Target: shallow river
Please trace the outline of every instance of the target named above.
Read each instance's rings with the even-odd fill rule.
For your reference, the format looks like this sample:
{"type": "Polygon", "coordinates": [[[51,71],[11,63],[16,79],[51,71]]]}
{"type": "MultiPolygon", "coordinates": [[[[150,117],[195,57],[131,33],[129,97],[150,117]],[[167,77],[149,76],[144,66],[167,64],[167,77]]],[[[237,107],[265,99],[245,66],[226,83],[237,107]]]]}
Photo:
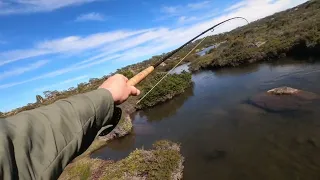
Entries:
{"type": "Polygon", "coordinates": [[[144,111],[138,112],[133,116],[135,129],[133,133],[121,139],[113,141],[106,147],[96,152],[93,156],[100,158],[117,160],[125,157],[136,148],[150,148],[153,142],[163,139],[168,139],[181,144],[181,151],[185,158],[184,179],[215,179],[219,180],[230,179],[270,179],[274,180],[281,179],[295,180],[300,179],[320,179],[320,108],[315,106],[313,111],[302,113],[271,113],[247,104],[247,100],[254,95],[279,86],[288,86],[320,94],[320,63],[310,63],[287,59],[281,59],[281,62],[265,63],[233,68],[227,68],[211,71],[204,71],[193,75],[194,86],[181,95],[166,103],[144,111]]]}

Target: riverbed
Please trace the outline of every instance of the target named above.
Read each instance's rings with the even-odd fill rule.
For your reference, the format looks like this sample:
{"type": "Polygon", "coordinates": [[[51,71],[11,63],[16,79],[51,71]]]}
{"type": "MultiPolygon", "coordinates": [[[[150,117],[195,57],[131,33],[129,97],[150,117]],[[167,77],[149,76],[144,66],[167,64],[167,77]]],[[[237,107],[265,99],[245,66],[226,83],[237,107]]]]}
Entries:
{"type": "Polygon", "coordinates": [[[228,179],[270,179],[274,180],[279,179],[320,179],[320,111],[318,106],[313,107],[314,111],[294,113],[276,113],[266,111],[248,104],[248,100],[255,95],[280,86],[288,86],[320,94],[320,63],[314,58],[295,60],[287,58],[267,63],[254,64],[237,67],[203,71],[193,75],[194,86],[186,90],[186,92],[165,103],[143,111],[138,112],[132,115],[134,126],[133,132],[128,136],[111,142],[105,147],[91,155],[96,158],[118,160],[124,158],[136,148],[142,148],[149,149],[156,140],[168,139],[180,143],[182,154],[185,158],[184,179],[217,179],[221,180],[228,179]]]}

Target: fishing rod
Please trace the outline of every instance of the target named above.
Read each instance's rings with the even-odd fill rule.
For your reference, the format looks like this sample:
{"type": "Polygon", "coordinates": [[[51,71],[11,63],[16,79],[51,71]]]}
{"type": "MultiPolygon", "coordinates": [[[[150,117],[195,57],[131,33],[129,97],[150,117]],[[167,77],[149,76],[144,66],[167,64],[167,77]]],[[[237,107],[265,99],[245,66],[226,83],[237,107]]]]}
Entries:
{"type": "MultiPolygon", "coordinates": [[[[206,33],[227,22],[236,19],[242,19],[246,21],[249,25],[249,21],[245,18],[241,17],[234,17],[229,19],[228,19],[221,22],[213,26],[201,33],[184,44],[175,50],[168,54],[160,60],[153,65],[150,66],[139,73],[133,77],[129,80],[128,80],[127,84],[131,86],[135,86],[136,85],[144,79],[151,73],[153,72],[155,68],[159,66],[161,63],[165,61],[171,57],[176,53],[189,44],[198,38],[206,33]]],[[[194,48],[181,60],[183,60],[196,48],[194,48]]],[[[204,40],[204,39],[196,46],[196,47],[200,45],[204,40]]],[[[183,61],[181,61],[177,64],[179,64],[183,61]]],[[[175,69],[176,65],[175,67],[171,70],[175,69]]],[[[141,100],[138,102],[139,103],[141,100]]],[[[143,99],[142,97],[141,99],[143,99]]]]}
{"type": "MultiPolygon", "coordinates": [[[[242,19],[246,21],[249,24],[248,20],[242,17],[235,17],[228,19],[217,24],[211,27],[205,31],[190,40],[175,50],[171,52],[165,56],[153,65],[150,66],[139,73],[133,77],[129,80],[128,80],[127,84],[131,86],[135,86],[136,85],[144,79],[150,74],[154,71],[154,69],[160,65],[160,64],[168,59],[187,45],[206,33],[212,30],[218,26],[234,19],[242,19]]],[[[113,118],[109,127],[114,127],[112,128],[108,128],[102,132],[99,136],[104,136],[111,132],[116,126],[120,120],[122,115],[122,111],[120,107],[115,107],[114,111],[113,118]]],[[[198,44],[181,59],[171,70],[167,73],[149,90],[136,104],[137,104],[143,100],[162,80],[167,77],[167,75],[171,73],[178,65],[196,49],[206,38],[205,36],[198,44]]]]}

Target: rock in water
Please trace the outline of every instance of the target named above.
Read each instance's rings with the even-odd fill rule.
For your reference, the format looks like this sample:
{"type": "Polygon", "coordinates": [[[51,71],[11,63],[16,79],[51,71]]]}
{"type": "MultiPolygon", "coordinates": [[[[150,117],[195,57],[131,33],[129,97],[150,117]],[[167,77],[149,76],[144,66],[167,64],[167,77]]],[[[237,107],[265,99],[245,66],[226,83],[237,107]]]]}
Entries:
{"type": "Polygon", "coordinates": [[[249,103],[260,108],[264,109],[268,111],[277,112],[289,111],[304,110],[311,110],[313,105],[320,102],[320,96],[314,93],[296,89],[289,87],[279,87],[257,95],[250,99],[249,103]]]}
{"type": "Polygon", "coordinates": [[[300,90],[288,87],[281,87],[273,89],[272,89],[268,91],[267,92],[271,94],[278,95],[287,95],[298,94],[296,93],[300,92],[300,90]]]}

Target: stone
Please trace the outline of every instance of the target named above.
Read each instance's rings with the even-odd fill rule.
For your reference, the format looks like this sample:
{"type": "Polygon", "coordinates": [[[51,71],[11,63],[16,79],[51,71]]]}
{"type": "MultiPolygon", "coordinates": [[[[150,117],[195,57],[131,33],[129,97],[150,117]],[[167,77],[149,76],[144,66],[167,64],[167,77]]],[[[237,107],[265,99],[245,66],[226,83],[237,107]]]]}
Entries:
{"type": "Polygon", "coordinates": [[[268,91],[267,92],[271,94],[278,95],[287,95],[298,94],[296,93],[300,92],[300,90],[289,87],[281,87],[273,89],[272,89],[268,91]]]}
{"type": "Polygon", "coordinates": [[[249,104],[250,104],[268,111],[277,112],[291,111],[306,110],[315,110],[314,105],[320,103],[320,96],[317,94],[289,87],[279,87],[257,95],[249,99],[249,104]]]}

